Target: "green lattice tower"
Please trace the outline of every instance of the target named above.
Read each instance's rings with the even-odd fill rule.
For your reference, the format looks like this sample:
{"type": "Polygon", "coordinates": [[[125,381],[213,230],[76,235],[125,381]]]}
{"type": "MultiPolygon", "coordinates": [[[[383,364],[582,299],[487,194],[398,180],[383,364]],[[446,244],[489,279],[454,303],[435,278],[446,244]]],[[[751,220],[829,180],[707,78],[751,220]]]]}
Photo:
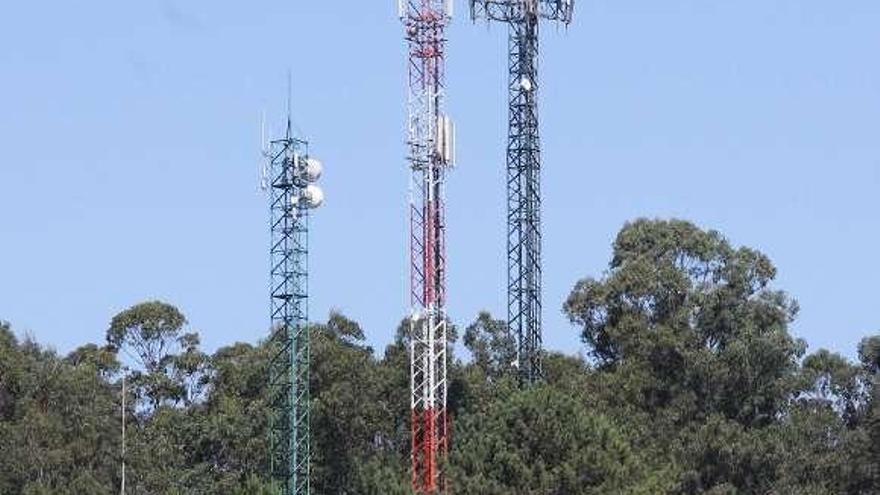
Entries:
{"type": "Polygon", "coordinates": [[[304,171],[309,160],[307,142],[293,137],[289,120],[285,137],[270,142],[267,150],[271,227],[271,323],[270,398],[271,404],[270,425],[270,467],[272,476],[280,488],[283,495],[308,495],[310,491],[310,400],[309,391],[310,345],[308,320],[308,244],[309,202],[305,200],[310,183],[304,171]]]}

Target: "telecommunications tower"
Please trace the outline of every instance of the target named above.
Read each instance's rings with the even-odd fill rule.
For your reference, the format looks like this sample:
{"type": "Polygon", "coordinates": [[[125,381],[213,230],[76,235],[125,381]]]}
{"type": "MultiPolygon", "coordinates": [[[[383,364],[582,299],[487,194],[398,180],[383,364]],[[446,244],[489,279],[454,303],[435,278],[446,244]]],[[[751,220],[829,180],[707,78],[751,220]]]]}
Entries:
{"type": "Polygon", "coordinates": [[[263,172],[263,187],[269,192],[271,243],[270,247],[271,351],[269,375],[270,411],[270,468],[273,479],[278,483],[283,495],[308,495],[310,491],[310,447],[309,400],[310,340],[308,322],[308,248],[309,212],[323,203],[323,192],[315,183],[322,174],[322,162],[310,157],[307,141],[294,137],[288,112],[286,132],[283,138],[270,141],[264,145],[263,154],[266,160],[263,172]]]}
{"type": "Polygon", "coordinates": [[[474,20],[481,19],[506,23],[509,27],[509,48],[508,52],[509,72],[509,129],[507,151],[507,186],[508,328],[517,340],[517,365],[521,383],[530,384],[542,379],[542,361],[541,244],[540,143],[537,99],[538,95],[539,21],[544,19],[568,25],[572,19],[574,0],[470,0],[471,16],[474,20]]]}
{"type": "Polygon", "coordinates": [[[446,294],[445,221],[444,189],[445,175],[454,162],[454,132],[451,120],[444,112],[445,86],[445,30],[452,17],[452,0],[398,0],[398,14],[404,25],[408,52],[408,107],[407,130],[408,160],[411,171],[410,198],[410,295],[412,310],[410,317],[411,433],[412,488],[415,493],[446,493],[447,481],[443,471],[449,444],[449,419],[447,415],[447,321],[445,307],[446,294]]]}

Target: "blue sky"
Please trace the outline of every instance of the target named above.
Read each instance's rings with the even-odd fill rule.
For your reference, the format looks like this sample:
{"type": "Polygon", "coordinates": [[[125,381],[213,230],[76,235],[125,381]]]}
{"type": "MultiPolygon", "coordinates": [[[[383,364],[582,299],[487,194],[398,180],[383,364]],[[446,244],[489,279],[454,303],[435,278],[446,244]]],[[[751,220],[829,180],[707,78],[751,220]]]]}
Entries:
{"type": "MultiPolygon", "coordinates": [[[[321,321],[333,307],[362,323],[371,344],[383,349],[406,310],[406,173],[403,144],[405,51],[393,1],[230,1],[56,2],[6,2],[0,15],[0,318],[63,352],[88,341],[101,342],[111,315],[143,299],[161,298],[180,306],[209,349],[238,340],[256,341],[267,327],[267,206],[258,188],[260,113],[281,124],[288,69],[292,69],[294,121],[325,164],[326,205],[314,218],[312,240],[312,318],[321,321]]],[[[803,311],[793,330],[815,347],[827,347],[852,355],[860,338],[879,329],[878,298],[880,227],[880,64],[880,3],[875,0],[688,0],[579,1],[571,29],[544,28],[541,59],[545,214],[545,342],[550,349],[582,351],[577,332],[561,315],[561,303],[578,277],[601,275],[609,259],[611,241],[626,220],[641,216],[686,218],[767,253],[780,269],[777,285],[799,299],[803,311]]],[[[468,21],[465,1],[458,0],[457,17],[449,33],[449,108],[458,125],[458,163],[448,183],[450,313],[463,326],[483,308],[500,315],[505,303],[503,154],[506,132],[506,28],[468,21]]]]}

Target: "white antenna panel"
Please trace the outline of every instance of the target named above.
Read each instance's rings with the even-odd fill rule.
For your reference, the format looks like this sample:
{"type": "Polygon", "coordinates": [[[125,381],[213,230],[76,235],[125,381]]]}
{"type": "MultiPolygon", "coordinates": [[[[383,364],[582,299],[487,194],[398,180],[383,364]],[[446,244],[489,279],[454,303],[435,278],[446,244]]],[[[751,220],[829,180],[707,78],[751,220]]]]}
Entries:
{"type": "Polygon", "coordinates": [[[447,139],[449,144],[448,147],[448,160],[453,167],[456,163],[456,134],[455,125],[451,119],[448,119],[448,123],[449,125],[447,139]]]}
{"type": "Polygon", "coordinates": [[[437,125],[437,140],[436,142],[437,152],[445,164],[449,165],[453,165],[454,161],[454,133],[455,135],[453,120],[446,115],[438,117],[437,125]]]}
{"type": "Polygon", "coordinates": [[[453,164],[453,150],[454,146],[453,129],[453,122],[447,115],[444,119],[445,128],[444,131],[444,158],[447,163],[451,165],[453,164]]]}
{"type": "Polygon", "coordinates": [[[263,163],[259,168],[259,179],[260,189],[264,191],[268,190],[269,186],[269,173],[267,164],[263,163]]]}

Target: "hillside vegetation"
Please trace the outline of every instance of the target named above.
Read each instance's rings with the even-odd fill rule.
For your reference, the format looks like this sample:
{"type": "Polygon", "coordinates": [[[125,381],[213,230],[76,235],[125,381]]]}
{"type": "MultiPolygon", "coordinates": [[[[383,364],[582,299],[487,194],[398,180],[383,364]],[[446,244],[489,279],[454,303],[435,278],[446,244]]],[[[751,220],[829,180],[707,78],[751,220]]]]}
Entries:
{"type": "MultiPolygon", "coordinates": [[[[511,370],[515,350],[502,322],[485,313],[456,332],[471,356],[454,358],[450,368],[450,408],[454,425],[448,470],[454,494],[492,495],[529,494],[793,494],[880,494],[880,336],[865,339],[858,349],[858,363],[823,349],[808,355],[806,345],[788,331],[799,310],[794,298],[772,285],[777,269],[765,255],[753,249],[732,246],[723,236],[682,221],[637,220],[624,226],[617,237],[607,271],[599,278],[582,278],[562,306],[573,326],[552,331],[578,332],[584,344],[583,357],[549,353],[545,356],[545,384],[522,391],[511,370]]],[[[110,319],[104,343],[85,345],[65,356],[17,335],[8,324],[0,324],[0,494],[119,494],[122,361],[129,364],[127,408],[127,494],[269,494],[266,391],[268,348],[264,343],[237,343],[208,354],[201,350],[197,333],[187,333],[186,317],[170,304],[155,301],[138,304],[110,319]]],[[[313,325],[312,370],[313,491],[317,494],[408,494],[409,396],[407,325],[401,324],[392,343],[378,352],[367,345],[358,323],[333,313],[326,322],[313,325]]]]}

